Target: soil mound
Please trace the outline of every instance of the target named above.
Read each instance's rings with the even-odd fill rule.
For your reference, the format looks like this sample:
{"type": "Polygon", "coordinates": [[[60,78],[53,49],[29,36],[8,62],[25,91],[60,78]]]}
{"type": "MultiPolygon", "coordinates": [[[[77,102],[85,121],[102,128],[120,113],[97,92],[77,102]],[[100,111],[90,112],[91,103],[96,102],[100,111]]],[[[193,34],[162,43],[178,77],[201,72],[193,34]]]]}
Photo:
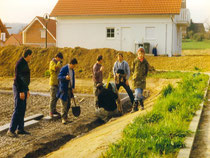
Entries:
{"type": "Polygon", "coordinates": [[[37,48],[25,46],[8,46],[4,47],[0,47],[0,76],[14,76],[14,71],[15,65],[17,61],[22,55],[25,49],[30,48],[33,52],[33,56],[29,66],[31,70],[31,75],[34,77],[42,77],[48,75],[47,71],[49,66],[49,63],[54,56],[59,52],[63,53],[64,58],[63,63],[64,65],[68,63],[72,58],[76,58],[77,59],[79,64],[76,68],[76,74],[77,78],[88,78],[92,77],[92,68],[96,61],[97,56],[99,55],[103,55],[104,75],[104,77],[108,77],[109,72],[112,72],[113,65],[116,60],[116,57],[117,53],[121,53],[124,55],[124,59],[131,65],[132,61],[134,60],[135,56],[133,53],[129,52],[118,51],[113,49],[106,48],[98,49],[87,49],[78,47],[72,48],[59,48],[55,47],[47,48],[37,48]]]}

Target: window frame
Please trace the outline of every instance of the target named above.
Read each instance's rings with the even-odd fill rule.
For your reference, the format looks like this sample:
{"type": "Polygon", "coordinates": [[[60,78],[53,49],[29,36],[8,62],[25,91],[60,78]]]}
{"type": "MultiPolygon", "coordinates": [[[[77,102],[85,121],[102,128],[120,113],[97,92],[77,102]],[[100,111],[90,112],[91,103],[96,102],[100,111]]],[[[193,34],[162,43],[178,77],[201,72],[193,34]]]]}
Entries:
{"type": "Polygon", "coordinates": [[[4,32],[1,33],[1,38],[0,38],[4,43],[6,40],[6,33],[4,32]]]}
{"type": "Polygon", "coordinates": [[[157,37],[156,32],[156,27],[154,26],[146,26],[145,29],[145,39],[148,40],[156,40],[157,39],[156,35],[157,37]],[[148,34],[147,29],[149,28],[153,28],[153,36],[151,37],[146,37],[148,36],[147,32],[148,34]]]}
{"type": "Polygon", "coordinates": [[[45,39],[46,37],[46,30],[45,29],[41,29],[40,31],[41,35],[41,39],[45,39]]]}
{"type": "Polygon", "coordinates": [[[114,27],[107,27],[106,30],[106,38],[109,39],[115,39],[115,32],[116,32],[114,27]],[[109,33],[108,31],[109,29],[109,33]],[[112,36],[113,34],[113,38],[112,36]],[[108,37],[108,35],[109,35],[109,36],[108,37]]]}

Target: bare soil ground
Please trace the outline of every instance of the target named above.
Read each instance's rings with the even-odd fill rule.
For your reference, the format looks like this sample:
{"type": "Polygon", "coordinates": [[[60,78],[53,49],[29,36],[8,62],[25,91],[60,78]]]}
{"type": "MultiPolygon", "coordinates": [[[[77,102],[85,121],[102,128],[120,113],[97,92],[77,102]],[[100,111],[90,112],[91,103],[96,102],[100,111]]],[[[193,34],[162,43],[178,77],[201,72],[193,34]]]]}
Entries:
{"type": "MultiPolygon", "coordinates": [[[[34,127],[27,129],[32,134],[28,136],[20,136],[14,139],[6,137],[4,132],[0,137],[0,157],[41,157],[51,152],[57,150],[61,146],[73,138],[74,138],[88,132],[89,131],[104,123],[104,121],[97,118],[95,114],[95,110],[93,104],[93,97],[82,97],[86,99],[80,104],[82,113],[79,118],[74,118],[70,110],[69,115],[70,124],[65,125],[61,124],[61,119],[51,121],[41,120],[40,119],[39,124],[34,127]]],[[[49,105],[49,97],[37,96],[31,96],[28,102],[27,106],[26,117],[35,114],[42,113],[46,116],[48,115],[49,105]]],[[[5,94],[0,94],[0,109],[1,113],[0,118],[0,125],[2,125],[10,122],[13,110],[13,95],[5,94]]],[[[147,80],[147,88],[150,92],[150,96],[147,100],[148,105],[155,97],[157,97],[161,90],[163,86],[165,86],[169,83],[175,84],[178,80],[156,79],[151,78],[147,80]]],[[[48,87],[45,82],[48,82],[48,78],[44,83],[44,79],[32,79],[31,90],[34,91],[45,91],[48,87]]],[[[4,78],[3,80],[1,77],[0,84],[0,88],[11,89],[8,85],[12,85],[13,79],[4,78]],[[6,85],[4,81],[8,81],[6,85]]],[[[130,102],[127,102],[123,107],[129,111],[129,108],[131,108],[130,102]]],[[[90,88],[92,87],[92,83],[90,79],[86,85],[90,88]]],[[[59,112],[61,107],[60,101],[59,100],[57,107],[59,112]]],[[[85,89],[82,85],[85,81],[81,81],[81,85],[81,89],[85,89]]],[[[78,96],[77,101],[82,98],[78,96]]],[[[151,104],[148,106],[152,106],[151,104]]]]}
{"type": "Polygon", "coordinates": [[[210,49],[205,49],[201,50],[182,50],[182,55],[185,56],[210,56],[210,49]]]}

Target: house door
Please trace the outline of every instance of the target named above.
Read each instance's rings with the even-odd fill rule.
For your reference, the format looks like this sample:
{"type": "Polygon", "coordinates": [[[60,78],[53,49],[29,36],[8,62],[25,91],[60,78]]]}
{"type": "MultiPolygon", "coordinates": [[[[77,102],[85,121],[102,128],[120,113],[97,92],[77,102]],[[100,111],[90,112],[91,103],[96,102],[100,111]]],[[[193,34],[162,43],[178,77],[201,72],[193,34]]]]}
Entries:
{"type": "Polygon", "coordinates": [[[131,38],[132,40],[131,35],[131,29],[128,27],[122,27],[121,30],[121,50],[124,51],[132,51],[132,41],[131,38]]]}

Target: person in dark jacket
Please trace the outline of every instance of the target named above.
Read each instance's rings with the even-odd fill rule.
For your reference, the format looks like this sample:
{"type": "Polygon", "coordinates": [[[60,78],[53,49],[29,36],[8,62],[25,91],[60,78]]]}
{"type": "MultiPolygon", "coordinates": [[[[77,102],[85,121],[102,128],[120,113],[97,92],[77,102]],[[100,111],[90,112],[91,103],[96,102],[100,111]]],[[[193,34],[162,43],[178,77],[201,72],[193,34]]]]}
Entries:
{"type": "Polygon", "coordinates": [[[62,105],[62,111],[61,115],[62,123],[65,124],[67,123],[68,116],[68,112],[70,108],[71,102],[71,100],[72,94],[75,88],[75,74],[74,69],[75,67],[78,63],[76,59],[74,57],[70,62],[70,64],[68,64],[61,68],[60,72],[58,76],[59,82],[59,89],[57,95],[57,97],[61,99],[62,105]]]}
{"type": "Polygon", "coordinates": [[[134,103],[133,107],[132,112],[138,111],[138,103],[140,102],[141,107],[142,111],[144,109],[143,96],[143,91],[146,87],[146,78],[148,73],[149,67],[149,65],[146,59],[145,58],[145,52],[143,48],[140,48],[138,51],[138,57],[134,60],[132,69],[133,73],[133,86],[135,90],[135,96],[134,103]]]}
{"type": "Polygon", "coordinates": [[[15,77],[13,86],[13,90],[15,103],[14,110],[11,121],[9,131],[8,129],[7,135],[11,137],[17,137],[17,134],[30,134],[30,133],[24,130],[24,119],[26,108],[26,103],[27,97],[28,99],[30,95],[29,91],[30,77],[30,70],[28,64],[28,63],[31,59],[32,55],[31,56],[32,52],[30,49],[27,49],[24,53],[23,58],[22,56],[16,64],[15,71],[15,77]],[[15,132],[16,130],[16,134],[15,132]]]}

